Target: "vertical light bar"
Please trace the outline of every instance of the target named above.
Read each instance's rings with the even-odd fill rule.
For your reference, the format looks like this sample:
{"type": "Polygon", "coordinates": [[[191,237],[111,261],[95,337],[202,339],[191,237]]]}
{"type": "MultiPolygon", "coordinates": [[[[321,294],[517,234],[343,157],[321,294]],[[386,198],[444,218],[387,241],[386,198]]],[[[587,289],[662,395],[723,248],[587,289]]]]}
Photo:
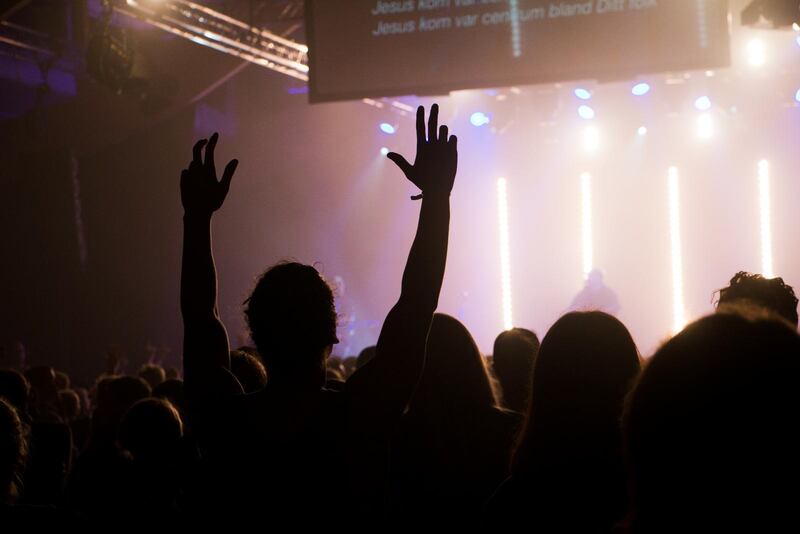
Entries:
{"type": "Polygon", "coordinates": [[[682,330],[686,323],[684,302],[681,245],[680,216],[680,204],[679,173],[677,167],[671,166],[668,172],[669,206],[671,250],[672,286],[673,296],[673,332],[676,333],[682,330]]]}
{"type": "Polygon", "coordinates": [[[522,56],[520,31],[519,10],[518,3],[519,5],[519,0],[509,0],[509,8],[511,28],[512,52],[513,57],[517,58],[522,56]]]}
{"type": "Polygon", "coordinates": [[[767,278],[774,278],[772,251],[771,218],[770,205],[771,201],[770,196],[770,183],[769,162],[766,160],[761,160],[758,164],[759,197],[760,215],[761,258],[761,274],[767,278]]]}
{"type": "Polygon", "coordinates": [[[507,183],[505,178],[498,178],[497,183],[498,217],[501,271],[501,288],[502,296],[503,328],[506,330],[513,328],[512,311],[511,283],[510,272],[510,254],[507,193],[507,183]]]}
{"type": "Polygon", "coordinates": [[[584,278],[586,279],[593,268],[593,240],[592,217],[592,178],[590,173],[584,172],[581,176],[581,182],[582,234],[582,265],[584,278]]]}

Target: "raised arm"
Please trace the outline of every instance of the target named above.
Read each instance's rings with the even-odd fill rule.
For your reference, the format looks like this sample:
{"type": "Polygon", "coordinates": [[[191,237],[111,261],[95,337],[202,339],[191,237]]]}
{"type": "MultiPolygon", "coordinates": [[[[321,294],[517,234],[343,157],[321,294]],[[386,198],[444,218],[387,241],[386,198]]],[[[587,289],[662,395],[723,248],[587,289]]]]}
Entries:
{"type": "Polygon", "coordinates": [[[181,309],[184,325],[184,373],[187,395],[194,397],[214,393],[235,391],[236,381],[228,371],[230,366],[228,335],[219,317],[217,306],[217,281],[211,242],[211,221],[213,212],[221,207],[228,192],[238,161],[233,160],[227,164],[220,180],[217,180],[214,159],[214,151],[219,137],[215,132],[209,140],[200,140],[194,145],[192,162],[181,174],[181,197],[184,210],[184,233],[181,278],[181,309]],[[202,153],[205,146],[205,160],[202,153]]]}
{"type": "Polygon", "coordinates": [[[400,154],[389,153],[388,157],[398,165],[408,179],[421,189],[422,193],[412,199],[422,198],[419,222],[403,275],[399,300],[388,314],[380,334],[375,358],[352,376],[348,383],[348,389],[359,398],[357,403],[369,411],[368,417],[392,425],[403,413],[412,395],[424,365],[426,339],[437,304],[444,274],[447,251],[450,212],[449,199],[457,168],[457,138],[449,135],[447,126],[438,127],[438,107],[435,103],[431,108],[426,134],[424,110],[421,106],[417,111],[417,153],[413,166],[400,154]]]}

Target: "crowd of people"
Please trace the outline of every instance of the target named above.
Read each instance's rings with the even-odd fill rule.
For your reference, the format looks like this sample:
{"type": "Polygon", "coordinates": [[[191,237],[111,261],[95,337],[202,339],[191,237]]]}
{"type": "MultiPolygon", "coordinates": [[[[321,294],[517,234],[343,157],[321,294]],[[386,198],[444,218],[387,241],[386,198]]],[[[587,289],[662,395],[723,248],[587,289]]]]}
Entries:
{"type": "Polygon", "coordinates": [[[419,190],[420,216],[401,282],[399,298],[386,317],[376,345],[349,359],[333,357],[337,321],[332,288],[312,266],[288,262],[269,267],[258,279],[243,309],[254,346],[232,349],[217,310],[217,284],[211,237],[212,215],[224,205],[238,161],[228,163],[218,179],[214,157],[218,135],[196,142],[191,161],[180,177],[184,233],[180,288],[184,335],[182,371],[148,364],[134,374],[123,374],[113,365],[88,388],[71,387],[69,375],[47,366],[0,370],[0,525],[24,527],[75,525],[108,528],[178,528],[223,520],[227,526],[374,528],[529,529],[535,532],[659,532],[788,531],[797,520],[800,443],[794,426],[800,413],[800,342],[796,296],[784,280],[739,272],[719,294],[716,313],[693,322],[643,359],[625,325],[606,311],[588,309],[566,313],[541,337],[522,327],[499,333],[490,356],[482,355],[466,326],[454,317],[436,312],[447,257],[451,193],[457,173],[457,139],[438,120],[438,106],[432,105],[426,124],[424,108],[417,109],[415,161],[392,152],[387,155],[419,190]]]}

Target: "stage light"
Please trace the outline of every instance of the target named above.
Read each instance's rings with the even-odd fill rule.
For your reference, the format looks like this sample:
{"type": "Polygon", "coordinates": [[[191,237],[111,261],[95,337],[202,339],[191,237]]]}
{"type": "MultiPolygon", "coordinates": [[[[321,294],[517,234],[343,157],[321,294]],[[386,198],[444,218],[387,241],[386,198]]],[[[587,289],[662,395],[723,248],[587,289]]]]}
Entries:
{"type": "Polygon", "coordinates": [[[585,172],[581,174],[581,207],[582,217],[581,222],[582,256],[582,264],[584,279],[586,279],[593,268],[593,239],[592,216],[592,177],[590,173],[585,172]]]}
{"type": "Polygon", "coordinates": [[[380,152],[382,156],[386,156],[389,152],[389,149],[386,147],[381,147],[380,150],[380,152]]]}
{"type": "Polygon", "coordinates": [[[758,165],[760,223],[761,253],[761,274],[767,278],[774,278],[772,251],[772,247],[770,199],[770,181],[769,162],[766,160],[760,160],[758,165]]]}
{"type": "Polygon", "coordinates": [[[759,39],[751,39],[747,45],[747,59],[749,64],[754,67],[761,67],[766,61],[766,49],[764,43],[759,39]]]}
{"type": "Polygon", "coordinates": [[[795,40],[796,43],[799,47],[800,45],[800,36],[797,36],[795,40]]]}
{"type": "Polygon", "coordinates": [[[595,116],[595,111],[590,106],[586,105],[581,105],[578,109],[578,113],[581,118],[587,120],[592,120],[595,116]]]}
{"type": "Polygon", "coordinates": [[[642,137],[647,135],[648,131],[647,127],[643,126],[640,126],[637,131],[637,134],[642,137]]]}
{"type": "Polygon", "coordinates": [[[708,140],[712,137],[714,132],[713,123],[713,119],[710,113],[707,112],[702,114],[697,117],[697,135],[700,139],[704,140],[708,140]]]}
{"type": "Polygon", "coordinates": [[[800,32],[800,24],[796,22],[795,21],[792,25],[793,30],[796,32],[800,32]]]}
{"type": "Polygon", "coordinates": [[[501,284],[503,327],[506,330],[513,328],[510,265],[510,252],[509,233],[508,212],[507,189],[507,183],[505,178],[498,178],[497,183],[498,221],[500,252],[501,274],[501,284]]]}
{"type": "Polygon", "coordinates": [[[574,91],[575,96],[580,99],[583,100],[590,100],[592,96],[591,92],[588,90],[584,88],[576,88],[574,91]]]}
{"type": "Polygon", "coordinates": [[[680,204],[679,173],[677,167],[669,167],[668,176],[669,211],[671,253],[672,286],[673,302],[673,333],[679,333],[686,325],[683,285],[682,258],[680,222],[680,204]]]}
{"type": "Polygon", "coordinates": [[[599,148],[600,134],[598,129],[594,126],[587,126],[583,131],[583,145],[585,150],[589,152],[595,152],[599,148]]]}
{"type": "Polygon", "coordinates": [[[634,85],[631,91],[634,96],[643,96],[649,93],[651,88],[649,84],[645,83],[639,83],[634,85]]]}
{"type": "Polygon", "coordinates": [[[394,125],[384,122],[379,125],[380,130],[384,133],[391,135],[395,133],[396,129],[394,125]]]}
{"type": "Polygon", "coordinates": [[[489,123],[490,121],[489,116],[482,112],[474,112],[470,117],[470,121],[473,126],[479,127],[489,123]]]}
{"type": "Polygon", "coordinates": [[[702,111],[706,111],[710,109],[712,105],[711,99],[707,96],[699,96],[695,101],[694,105],[696,109],[702,111]]]}
{"type": "Polygon", "coordinates": [[[799,104],[800,102],[800,90],[799,88],[795,94],[795,99],[799,104]]]}

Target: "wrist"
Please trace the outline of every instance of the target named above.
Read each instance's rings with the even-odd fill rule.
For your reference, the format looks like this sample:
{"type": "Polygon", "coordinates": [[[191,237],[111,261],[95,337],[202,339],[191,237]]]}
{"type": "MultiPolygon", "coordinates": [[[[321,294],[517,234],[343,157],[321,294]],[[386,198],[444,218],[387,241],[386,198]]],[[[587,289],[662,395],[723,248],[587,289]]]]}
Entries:
{"type": "Polygon", "coordinates": [[[213,212],[204,212],[189,210],[184,210],[183,218],[184,222],[211,222],[213,212]]]}

